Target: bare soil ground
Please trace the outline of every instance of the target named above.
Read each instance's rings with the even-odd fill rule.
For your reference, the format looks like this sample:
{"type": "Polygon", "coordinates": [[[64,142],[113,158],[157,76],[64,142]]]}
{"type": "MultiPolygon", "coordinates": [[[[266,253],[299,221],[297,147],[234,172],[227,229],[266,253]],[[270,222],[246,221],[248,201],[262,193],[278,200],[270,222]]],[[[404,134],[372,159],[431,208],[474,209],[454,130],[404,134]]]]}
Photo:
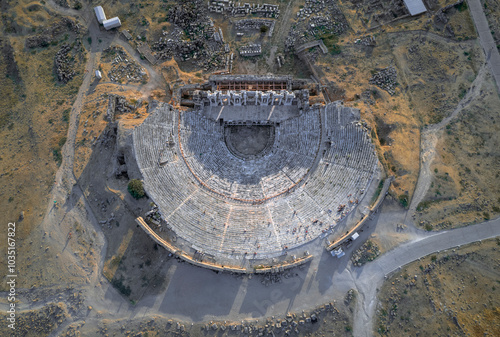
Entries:
{"type": "Polygon", "coordinates": [[[416,218],[420,225],[429,230],[456,227],[479,222],[496,217],[500,210],[500,172],[498,168],[500,163],[499,142],[497,135],[500,131],[500,124],[499,115],[491,112],[496,110],[500,103],[500,99],[496,91],[496,87],[490,75],[479,87],[480,94],[454,119],[446,126],[436,145],[437,154],[431,165],[432,182],[426,195],[417,208],[418,213],[416,218]]]}
{"type": "Polygon", "coordinates": [[[498,282],[500,271],[498,264],[500,257],[500,239],[493,239],[428,256],[419,261],[413,262],[391,276],[379,291],[380,304],[377,309],[377,319],[375,335],[399,336],[404,335],[448,335],[492,336],[500,334],[500,303],[498,294],[500,290],[498,282]]]}
{"type": "MultiPolygon", "coordinates": [[[[18,223],[17,239],[23,247],[27,247],[32,240],[27,238],[34,232],[44,213],[49,191],[54,184],[54,175],[61,162],[62,148],[66,140],[69,112],[83,79],[86,51],[82,49],[74,58],[73,68],[77,74],[66,84],[58,82],[54,67],[54,58],[63,43],[71,44],[81,40],[82,35],[65,29],[53,33],[53,28],[62,22],[62,17],[53,15],[46,7],[29,1],[20,1],[15,4],[2,3],[2,19],[0,23],[1,54],[0,59],[0,91],[3,97],[0,101],[0,136],[2,140],[0,151],[0,205],[5,220],[16,221],[20,218],[20,213],[24,211],[24,219],[18,223]],[[26,46],[26,39],[37,35],[50,37],[50,42],[44,46],[30,48],[26,46]]],[[[5,268],[5,259],[1,259],[0,267],[5,268]]],[[[28,248],[24,248],[25,254],[19,258],[26,258],[28,248]]],[[[31,286],[32,280],[26,280],[26,286],[31,286]]],[[[29,263],[21,264],[24,270],[29,263]]],[[[5,240],[0,245],[4,248],[5,240]]]]}
{"type": "Polygon", "coordinates": [[[478,70],[478,63],[481,59],[479,46],[473,42],[457,42],[429,33],[417,31],[413,32],[377,33],[377,47],[366,47],[354,45],[351,41],[342,46],[342,54],[338,56],[327,55],[319,57],[317,63],[327,79],[343,90],[347,104],[360,108],[364,119],[370,123],[374,131],[372,136],[376,142],[379,157],[386,166],[386,170],[397,176],[392,191],[396,196],[412,196],[419,170],[420,130],[425,125],[438,122],[453,111],[461,96],[464,89],[469,87],[478,70]],[[397,85],[393,96],[380,88],[368,83],[374,71],[392,65],[397,69],[397,85]]]}

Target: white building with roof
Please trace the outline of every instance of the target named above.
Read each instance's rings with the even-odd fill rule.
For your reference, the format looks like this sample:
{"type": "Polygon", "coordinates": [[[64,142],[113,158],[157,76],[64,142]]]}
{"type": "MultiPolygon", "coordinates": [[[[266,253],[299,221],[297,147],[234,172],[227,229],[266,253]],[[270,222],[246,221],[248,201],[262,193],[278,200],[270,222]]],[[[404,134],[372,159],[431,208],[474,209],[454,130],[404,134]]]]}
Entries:
{"type": "Polygon", "coordinates": [[[94,9],[97,19],[97,20],[101,25],[106,19],[106,17],[103,9],[102,6],[96,6],[98,7],[94,7],[94,9]]]}
{"type": "Polygon", "coordinates": [[[113,28],[119,27],[121,26],[121,22],[119,18],[117,17],[113,17],[113,18],[103,21],[104,28],[107,30],[109,30],[113,28]]]}
{"type": "Polygon", "coordinates": [[[404,0],[404,2],[411,15],[412,16],[413,16],[426,12],[427,10],[422,0],[404,0]]]}

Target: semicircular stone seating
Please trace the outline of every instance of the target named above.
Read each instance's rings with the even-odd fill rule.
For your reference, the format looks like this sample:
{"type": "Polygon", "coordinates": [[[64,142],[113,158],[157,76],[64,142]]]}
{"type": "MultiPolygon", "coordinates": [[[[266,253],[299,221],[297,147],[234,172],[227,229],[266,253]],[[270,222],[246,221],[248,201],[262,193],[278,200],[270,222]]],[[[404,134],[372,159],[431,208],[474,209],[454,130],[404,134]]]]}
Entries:
{"type": "Polygon", "coordinates": [[[239,258],[246,256],[269,258],[282,255],[286,249],[292,249],[310,241],[330,230],[348,213],[353,210],[371,181],[377,166],[375,151],[367,132],[357,120],[355,110],[332,102],[325,107],[313,106],[297,116],[284,121],[276,127],[272,147],[265,155],[247,161],[231,154],[224,141],[224,127],[195,110],[184,112],[177,111],[167,104],[160,105],[134,132],[134,150],[138,165],[143,176],[146,191],[158,206],[163,218],[177,235],[190,243],[193,249],[221,258],[239,258]]]}

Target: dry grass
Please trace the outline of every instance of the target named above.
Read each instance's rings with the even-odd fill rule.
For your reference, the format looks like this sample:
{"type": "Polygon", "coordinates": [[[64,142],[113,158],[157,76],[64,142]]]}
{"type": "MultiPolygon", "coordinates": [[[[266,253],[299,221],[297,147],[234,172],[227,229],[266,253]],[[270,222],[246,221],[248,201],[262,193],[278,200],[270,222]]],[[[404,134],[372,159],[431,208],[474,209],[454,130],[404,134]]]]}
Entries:
{"type": "MultiPolygon", "coordinates": [[[[50,303],[40,309],[17,312],[15,330],[8,329],[7,324],[2,324],[0,328],[0,334],[4,336],[24,336],[28,337],[43,336],[48,336],[62,324],[70,316],[65,304],[60,302],[61,303],[50,303]],[[13,330],[16,334],[11,334],[13,330]]],[[[1,318],[4,322],[7,322],[5,313],[2,313],[1,318]]]]}
{"type": "Polygon", "coordinates": [[[473,336],[500,335],[499,291],[498,276],[500,272],[498,264],[500,258],[499,249],[500,239],[493,239],[428,256],[408,265],[388,279],[380,290],[375,327],[375,334],[384,336],[419,335],[427,336],[434,335],[468,335],[473,336]]]}
{"type": "Polygon", "coordinates": [[[451,113],[460,99],[463,88],[468,88],[475,77],[480,59],[480,50],[474,42],[461,43],[448,40],[437,35],[415,32],[381,33],[375,33],[377,44],[375,48],[352,46],[353,37],[346,37],[342,43],[342,54],[338,56],[325,55],[319,58],[317,63],[328,80],[332,81],[345,92],[346,104],[362,109],[362,117],[369,122],[373,128],[379,156],[389,172],[395,174],[396,178],[392,191],[396,196],[407,195],[411,198],[418,175],[420,144],[420,128],[428,124],[436,123],[451,113]],[[395,96],[391,96],[381,89],[368,83],[373,71],[393,64],[397,69],[398,76],[395,96]],[[362,92],[366,92],[372,101],[368,103],[363,97],[362,92]]]}
{"type": "Polygon", "coordinates": [[[431,167],[434,176],[431,187],[419,208],[420,212],[417,219],[428,229],[440,229],[461,226],[472,223],[481,222],[487,219],[496,217],[500,212],[500,154],[499,150],[500,116],[492,112],[497,110],[500,100],[493,81],[490,76],[482,86],[482,95],[478,98],[454,120],[446,127],[441,138],[436,146],[438,154],[431,167]]]}
{"type": "MultiPolygon", "coordinates": [[[[66,135],[68,123],[65,112],[70,108],[82,81],[85,50],[76,59],[75,69],[78,74],[67,84],[58,84],[54,71],[54,56],[63,42],[72,43],[77,37],[73,33],[61,34],[54,43],[44,48],[25,49],[25,38],[49,27],[60,19],[49,15],[43,6],[35,6],[36,10],[29,11],[30,1],[21,1],[9,4],[9,10],[3,12],[6,17],[0,24],[3,43],[12,45],[14,58],[9,64],[0,63],[0,91],[5,99],[0,100],[0,135],[3,145],[0,151],[0,173],[3,178],[0,183],[0,203],[5,219],[12,221],[17,220],[21,211],[25,211],[25,219],[17,234],[19,239],[27,237],[41,217],[47,203],[47,195],[53,184],[54,175],[60,161],[60,149],[66,135]],[[4,77],[15,67],[18,69],[18,79],[4,77]]],[[[3,54],[1,60],[5,59],[3,54]]]]}

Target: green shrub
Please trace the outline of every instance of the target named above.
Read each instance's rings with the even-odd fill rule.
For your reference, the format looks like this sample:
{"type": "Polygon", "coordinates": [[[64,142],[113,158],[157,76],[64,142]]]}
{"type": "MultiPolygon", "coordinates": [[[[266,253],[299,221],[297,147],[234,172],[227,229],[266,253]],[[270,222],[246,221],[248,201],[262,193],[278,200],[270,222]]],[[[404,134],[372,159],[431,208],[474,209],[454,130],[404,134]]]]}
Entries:
{"type": "Polygon", "coordinates": [[[401,205],[405,208],[407,208],[408,207],[409,197],[407,194],[403,194],[399,196],[399,201],[401,205]]]}
{"type": "Polygon", "coordinates": [[[145,194],[143,186],[142,181],[141,181],[137,179],[131,179],[128,185],[128,190],[131,195],[136,199],[139,199],[145,196],[145,194]]]}

